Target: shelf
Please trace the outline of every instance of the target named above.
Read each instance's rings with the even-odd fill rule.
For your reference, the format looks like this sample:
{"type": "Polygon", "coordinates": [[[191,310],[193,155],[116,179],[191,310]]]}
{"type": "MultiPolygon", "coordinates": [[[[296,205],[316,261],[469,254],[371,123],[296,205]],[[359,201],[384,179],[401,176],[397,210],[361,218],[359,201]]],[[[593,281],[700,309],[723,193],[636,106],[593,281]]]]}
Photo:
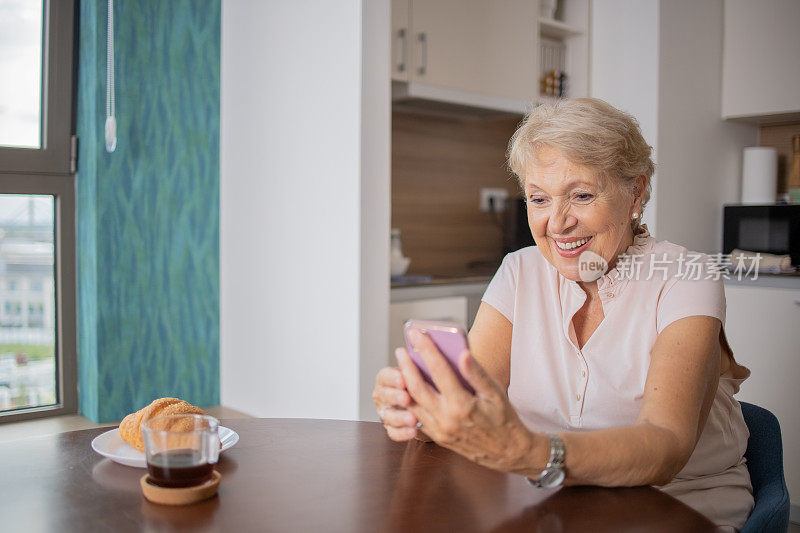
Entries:
{"type": "Polygon", "coordinates": [[[556,39],[563,39],[571,37],[583,35],[585,32],[581,29],[553,19],[545,19],[539,19],[540,36],[556,39]]]}

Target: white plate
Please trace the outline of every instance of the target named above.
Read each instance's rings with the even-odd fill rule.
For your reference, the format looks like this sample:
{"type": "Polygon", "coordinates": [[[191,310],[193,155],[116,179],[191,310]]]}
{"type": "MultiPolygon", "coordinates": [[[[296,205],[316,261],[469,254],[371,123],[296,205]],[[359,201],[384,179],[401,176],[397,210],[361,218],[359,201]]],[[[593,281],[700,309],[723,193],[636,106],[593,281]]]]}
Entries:
{"type": "MultiPolygon", "coordinates": [[[[94,451],[120,464],[140,468],[146,468],[146,463],[145,454],[139,451],[123,440],[119,432],[118,428],[100,434],[92,440],[91,446],[94,451]]],[[[218,426],[221,447],[219,452],[223,452],[236,444],[239,440],[239,436],[234,430],[222,426],[218,426]]]]}

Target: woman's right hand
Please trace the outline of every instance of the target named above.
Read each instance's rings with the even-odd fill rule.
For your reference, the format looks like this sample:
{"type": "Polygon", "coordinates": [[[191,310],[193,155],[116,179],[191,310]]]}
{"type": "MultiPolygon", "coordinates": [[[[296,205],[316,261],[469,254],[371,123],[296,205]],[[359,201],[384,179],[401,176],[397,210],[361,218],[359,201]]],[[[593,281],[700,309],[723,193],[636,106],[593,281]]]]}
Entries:
{"type": "MultiPolygon", "coordinates": [[[[406,408],[412,405],[412,400],[406,389],[405,380],[399,368],[395,367],[385,367],[379,371],[376,377],[376,382],[372,397],[388,435],[392,440],[400,442],[409,440],[417,437],[419,432],[416,426],[418,420],[414,414],[406,408]]],[[[425,438],[419,440],[429,440],[425,438]]]]}

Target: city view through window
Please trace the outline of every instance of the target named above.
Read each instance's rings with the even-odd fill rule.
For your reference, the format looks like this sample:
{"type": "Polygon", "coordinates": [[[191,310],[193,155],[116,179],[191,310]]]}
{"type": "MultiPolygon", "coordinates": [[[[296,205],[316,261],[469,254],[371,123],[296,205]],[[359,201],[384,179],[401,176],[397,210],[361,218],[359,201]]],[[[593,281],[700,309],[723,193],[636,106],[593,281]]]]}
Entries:
{"type": "Polygon", "coordinates": [[[0,411],[51,405],[56,404],[55,326],[54,229],[54,198],[48,195],[4,195],[0,196],[0,411]]]}

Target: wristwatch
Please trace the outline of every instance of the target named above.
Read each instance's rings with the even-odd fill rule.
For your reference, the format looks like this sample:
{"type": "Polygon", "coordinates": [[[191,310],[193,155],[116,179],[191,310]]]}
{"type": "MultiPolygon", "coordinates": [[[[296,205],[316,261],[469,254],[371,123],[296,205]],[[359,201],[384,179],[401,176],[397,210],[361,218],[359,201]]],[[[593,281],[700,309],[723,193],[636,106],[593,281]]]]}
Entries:
{"type": "Polygon", "coordinates": [[[564,461],[565,463],[565,449],[563,440],[558,435],[552,434],[548,434],[550,441],[550,456],[546,466],[536,481],[526,477],[526,481],[531,485],[540,488],[554,488],[560,486],[563,482],[565,478],[564,461]]]}

